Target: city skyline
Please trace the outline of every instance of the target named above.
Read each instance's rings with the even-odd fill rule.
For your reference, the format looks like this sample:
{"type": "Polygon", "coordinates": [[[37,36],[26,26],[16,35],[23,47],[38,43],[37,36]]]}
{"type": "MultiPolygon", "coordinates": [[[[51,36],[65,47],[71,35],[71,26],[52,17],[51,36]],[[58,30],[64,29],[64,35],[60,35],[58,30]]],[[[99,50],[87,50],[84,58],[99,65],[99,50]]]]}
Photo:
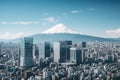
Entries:
{"type": "Polygon", "coordinates": [[[101,37],[107,37],[116,38],[120,37],[120,25],[119,20],[120,22],[120,15],[119,17],[120,11],[120,1],[116,0],[103,0],[105,1],[97,0],[53,0],[19,0],[21,1],[15,0],[1,0],[0,3],[0,28],[1,26],[0,33],[0,39],[7,39],[14,38],[25,35],[25,36],[29,35],[36,34],[40,33],[52,27],[57,24],[61,23],[64,24],[75,31],[79,32],[83,34],[101,37]]]}

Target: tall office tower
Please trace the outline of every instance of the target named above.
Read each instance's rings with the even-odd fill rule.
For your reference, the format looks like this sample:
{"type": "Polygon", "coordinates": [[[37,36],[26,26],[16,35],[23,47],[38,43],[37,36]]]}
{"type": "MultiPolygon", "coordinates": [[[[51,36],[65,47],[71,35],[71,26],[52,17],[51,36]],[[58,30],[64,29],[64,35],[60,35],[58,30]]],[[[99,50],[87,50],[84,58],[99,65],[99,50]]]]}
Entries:
{"type": "Polygon", "coordinates": [[[81,51],[82,49],[82,63],[85,63],[88,55],[87,53],[86,42],[83,42],[81,43],[82,47],[81,51]]]}
{"type": "Polygon", "coordinates": [[[25,38],[21,39],[21,43],[20,52],[20,66],[23,67],[27,68],[30,67],[34,66],[33,57],[33,38],[23,37],[25,38]]]}
{"type": "Polygon", "coordinates": [[[82,63],[85,63],[87,58],[87,54],[88,56],[87,52],[87,48],[83,48],[81,49],[82,51],[82,63]]]}
{"type": "Polygon", "coordinates": [[[86,42],[82,42],[82,48],[86,48],[86,42]]]}
{"type": "Polygon", "coordinates": [[[72,46],[72,41],[60,41],[58,42],[54,42],[54,48],[53,46],[54,54],[54,62],[67,62],[65,61],[69,60],[70,56],[70,50],[69,49],[71,44],[72,46]]]}
{"type": "Polygon", "coordinates": [[[70,48],[70,62],[74,63],[78,65],[78,64],[82,63],[82,56],[83,58],[82,54],[82,50],[79,48],[74,47],[70,48]]]}
{"type": "Polygon", "coordinates": [[[36,44],[34,44],[33,47],[33,59],[37,59],[38,61],[39,56],[39,52],[38,48],[36,44]]]}
{"type": "Polygon", "coordinates": [[[2,47],[4,44],[2,40],[0,43],[0,55],[2,55],[2,47]]]}
{"type": "Polygon", "coordinates": [[[39,52],[39,59],[43,58],[44,59],[51,56],[51,46],[49,42],[42,42],[38,44],[37,44],[39,52]]]}
{"type": "Polygon", "coordinates": [[[66,60],[69,61],[70,59],[70,48],[72,44],[72,41],[65,41],[66,45],[66,56],[67,54],[66,60]]]}
{"type": "Polygon", "coordinates": [[[0,56],[1,54],[1,42],[0,44],[0,56]]]}

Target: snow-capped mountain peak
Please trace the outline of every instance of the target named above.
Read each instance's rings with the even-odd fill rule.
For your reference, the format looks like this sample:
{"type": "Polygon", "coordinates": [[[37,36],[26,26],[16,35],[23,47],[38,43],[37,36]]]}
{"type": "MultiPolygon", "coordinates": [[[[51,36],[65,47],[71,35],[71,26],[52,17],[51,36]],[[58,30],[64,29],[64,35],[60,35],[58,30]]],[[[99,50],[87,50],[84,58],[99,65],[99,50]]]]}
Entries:
{"type": "Polygon", "coordinates": [[[76,32],[70,29],[63,24],[58,24],[53,27],[47,30],[42,32],[44,34],[48,34],[61,33],[67,33],[74,34],[78,34],[78,32],[76,32]]]}

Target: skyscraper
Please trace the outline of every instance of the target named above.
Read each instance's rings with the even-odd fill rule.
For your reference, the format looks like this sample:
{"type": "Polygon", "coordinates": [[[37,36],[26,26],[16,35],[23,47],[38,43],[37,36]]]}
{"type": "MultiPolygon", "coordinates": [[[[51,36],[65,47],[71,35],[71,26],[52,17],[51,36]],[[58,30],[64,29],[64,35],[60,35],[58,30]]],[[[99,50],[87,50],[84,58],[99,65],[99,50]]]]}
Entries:
{"type": "Polygon", "coordinates": [[[86,42],[82,42],[82,48],[86,48],[86,42]]]}
{"type": "Polygon", "coordinates": [[[49,42],[40,42],[42,43],[38,43],[37,45],[39,52],[39,59],[43,58],[44,59],[51,56],[51,46],[49,42]]]}
{"type": "Polygon", "coordinates": [[[82,52],[82,57],[81,57],[82,59],[82,63],[85,63],[87,58],[86,56],[89,55],[87,53],[86,42],[82,42],[82,50],[81,48],[82,52]]]}
{"type": "Polygon", "coordinates": [[[72,45],[72,41],[61,41],[57,42],[54,42],[54,49],[53,47],[54,51],[54,62],[67,62],[65,61],[69,60],[70,56],[70,52],[69,48],[71,48],[68,46],[72,45]]]}
{"type": "Polygon", "coordinates": [[[1,54],[1,42],[0,44],[0,56],[1,54]]]}
{"type": "Polygon", "coordinates": [[[33,58],[33,38],[23,37],[25,38],[21,39],[21,43],[20,52],[20,66],[22,67],[26,67],[24,68],[28,67],[32,67],[34,65],[33,58]]]}
{"type": "Polygon", "coordinates": [[[38,59],[39,57],[39,52],[38,48],[36,44],[34,44],[33,47],[33,59],[38,59]]]}
{"type": "Polygon", "coordinates": [[[70,62],[78,64],[82,63],[82,50],[78,48],[74,47],[70,48],[70,62]]]}
{"type": "Polygon", "coordinates": [[[86,56],[89,55],[87,53],[87,49],[85,48],[80,49],[82,50],[82,58],[81,56],[82,60],[82,63],[85,63],[87,58],[86,56]]]}

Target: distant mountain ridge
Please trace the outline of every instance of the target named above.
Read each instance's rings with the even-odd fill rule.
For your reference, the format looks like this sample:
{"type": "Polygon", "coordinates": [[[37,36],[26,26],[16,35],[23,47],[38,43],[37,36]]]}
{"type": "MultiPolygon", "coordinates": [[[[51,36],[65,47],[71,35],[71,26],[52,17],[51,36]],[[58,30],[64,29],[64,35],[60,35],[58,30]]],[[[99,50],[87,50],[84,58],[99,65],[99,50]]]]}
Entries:
{"type": "Polygon", "coordinates": [[[49,42],[62,41],[70,40],[74,42],[78,42],[87,41],[85,42],[90,41],[94,41],[92,42],[96,41],[101,42],[107,41],[105,42],[116,42],[117,41],[118,42],[120,40],[113,39],[103,38],[90,36],[86,35],[76,34],[62,33],[58,33],[54,34],[36,34],[29,37],[33,37],[34,38],[34,42],[36,43],[41,42],[46,42],[44,41],[49,42]]]}
{"type": "MultiPolygon", "coordinates": [[[[34,39],[34,43],[44,42],[48,42],[63,41],[70,40],[74,42],[78,42],[87,41],[85,42],[90,41],[94,41],[92,42],[96,41],[101,42],[107,41],[105,42],[120,42],[120,39],[105,38],[97,37],[86,35],[81,34],[70,29],[63,24],[57,24],[57,25],[47,30],[42,32],[43,33],[35,34],[27,37],[32,37],[34,39]]],[[[19,42],[20,41],[19,37],[18,39],[8,40],[6,41],[19,42]]]]}

